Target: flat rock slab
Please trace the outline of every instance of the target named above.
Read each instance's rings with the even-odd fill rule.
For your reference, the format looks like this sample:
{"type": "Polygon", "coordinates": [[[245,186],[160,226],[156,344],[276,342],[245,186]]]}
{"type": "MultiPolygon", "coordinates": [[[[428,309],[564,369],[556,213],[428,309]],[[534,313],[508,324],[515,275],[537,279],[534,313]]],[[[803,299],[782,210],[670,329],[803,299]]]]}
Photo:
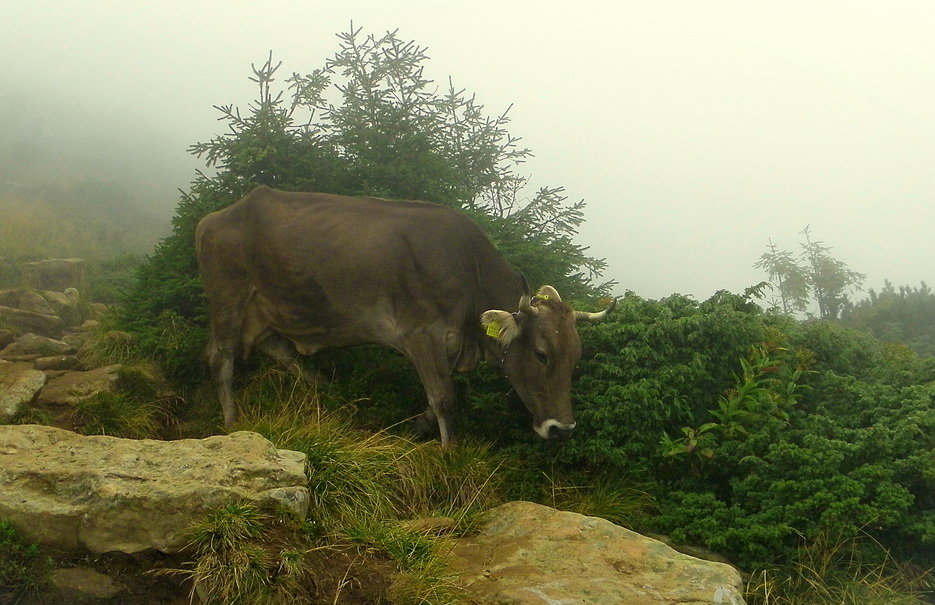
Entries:
{"type": "Polygon", "coordinates": [[[62,341],[31,333],[27,333],[15,339],[15,341],[7,346],[0,352],[0,356],[15,355],[36,355],[43,356],[64,355],[76,352],[73,347],[62,341]]]}
{"type": "Polygon", "coordinates": [[[0,360],[0,421],[6,420],[17,414],[23,406],[31,402],[46,382],[46,377],[43,372],[33,369],[31,364],[23,362],[11,362],[0,360]]]}
{"type": "Polygon", "coordinates": [[[118,551],[131,554],[152,548],[167,553],[177,552],[185,546],[191,524],[202,520],[209,510],[235,502],[284,506],[304,518],[309,500],[304,454],[276,448],[262,436],[251,432],[237,432],[229,435],[175,441],[135,440],[101,436],[83,436],[60,429],[37,425],[0,426],[0,518],[10,521],[26,540],[71,550],[84,549],[99,553],[118,551]]]}
{"type": "Polygon", "coordinates": [[[0,305],[0,321],[18,332],[33,332],[56,338],[62,333],[66,323],[59,316],[43,314],[21,309],[0,305]]]}
{"type": "Polygon", "coordinates": [[[65,406],[63,405],[75,405],[80,402],[91,398],[100,393],[114,391],[122,365],[116,364],[85,371],[70,371],[51,380],[41,391],[38,398],[40,404],[65,406]]]}
{"type": "Polygon", "coordinates": [[[470,594],[480,602],[492,604],[533,605],[585,603],[599,605],[648,605],[663,604],[696,605],[743,605],[742,580],[738,571],[726,564],[705,561],[679,553],[662,543],[598,518],[560,511],[528,502],[512,502],[488,511],[479,534],[458,540],[450,556],[451,567],[462,573],[470,594]]]}

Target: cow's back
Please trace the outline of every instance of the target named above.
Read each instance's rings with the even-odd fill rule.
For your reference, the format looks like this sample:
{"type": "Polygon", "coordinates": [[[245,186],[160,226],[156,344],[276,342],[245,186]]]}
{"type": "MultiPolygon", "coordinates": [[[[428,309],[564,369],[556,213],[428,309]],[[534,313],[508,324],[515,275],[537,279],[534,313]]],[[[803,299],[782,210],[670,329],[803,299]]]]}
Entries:
{"type": "Polygon", "coordinates": [[[434,204],[339,196],[330,194],[282,192],[259,186],[238,202],[204,218],[198,229],[198,252],[208,296],[235,297],[241,292],[255,291],[273,325],[288,326],[293,335],[321,329],[362,332],[364,340],[390,340],[392,330],[415,330],[428,322],[450,323],[459,329],[467,322],[477,323],[478,314],[487,308],[508,308],[519,299],[522,278],[496,250],[475,223],[457,211],[434,204]]]}

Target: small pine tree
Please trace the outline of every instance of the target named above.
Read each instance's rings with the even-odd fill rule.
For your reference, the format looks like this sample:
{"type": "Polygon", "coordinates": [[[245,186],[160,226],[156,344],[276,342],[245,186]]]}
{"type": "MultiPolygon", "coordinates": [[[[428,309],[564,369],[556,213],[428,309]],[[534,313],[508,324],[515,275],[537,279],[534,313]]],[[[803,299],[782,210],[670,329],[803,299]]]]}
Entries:
{"type": "Polygon", "coordinates": [[[189,378],[202,367],[191,357],[201,350],[205,336],[206,313],[195,260],[194,229],[203,215],[231,204],[259,184],[294,191],[314,191],[430,201],[460,209],[475,218],[510,260],[529,276],[531,283],[553,283],[569,299],[593,298],[605,292],[610,284],[596,285],[593,281],[605,267],[604,261],[587,255],[587,248],[572,242],[583,219],[583,202],[569,204],[562,188],[541,188],[527,203],[521,199],[528,180],[513,171],[532,154],[507,132],[508,113],[489,119],[474,98],[450,83],[442,95],[422,73],[427,50],[392,33],[364,36],[354,27],[339,36],[339,50],[322,69],[286,78],[286,89],[276,89],[277,73],[281,65],[270,56],[261,66],[251,66],[259,95],[245,113],[230,105],[216,107],[229,131],[191,147],[192,152],[217,171],[213,176],[199,171],[189,191],[183,195],[173,219],[173,231],[139,270],[137,285],[126,296],[120,322],[138,335],[143,349],[167,362],[169,372],[179,378],[189,378]],[[326,101],[329,92],[341,99],[337,105],[326,101]]]}

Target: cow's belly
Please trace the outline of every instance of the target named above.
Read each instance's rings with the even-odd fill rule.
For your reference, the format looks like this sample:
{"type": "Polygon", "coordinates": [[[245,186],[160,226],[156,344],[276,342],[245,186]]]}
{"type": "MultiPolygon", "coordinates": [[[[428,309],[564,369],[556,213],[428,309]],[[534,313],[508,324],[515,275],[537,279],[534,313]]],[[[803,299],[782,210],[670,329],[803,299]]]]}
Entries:
{"type": "Polygon", "coordinates": [[[274,330],[291,341],[299,352],[304,355],[311,355],[323,349],[330,348],[335,348],[367,344],[374,341],[366,338],[340,330],[332,330],[321,328],[317,328],[307,331],[300,331],[285,328],[277,330],[274,326],[274,330]]]}

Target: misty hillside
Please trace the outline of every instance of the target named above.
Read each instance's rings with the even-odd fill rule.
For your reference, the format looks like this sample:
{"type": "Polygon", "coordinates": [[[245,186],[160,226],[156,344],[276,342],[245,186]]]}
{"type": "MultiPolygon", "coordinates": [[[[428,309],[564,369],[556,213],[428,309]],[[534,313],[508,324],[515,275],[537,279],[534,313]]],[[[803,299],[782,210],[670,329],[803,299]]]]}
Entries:
{"type": "Polygon", "coordinates": [[[112,182],[84,180],[64,184],[20,185],[9,182],[0,182],[0,256],[16,258],[80,257],[97,260],[112,258],[123,254],[149,252],[160,237],[168,232],[168,223],[164,218],[135,202],[131,192],[112,182]]]}
{"type": "Polygon", "coordinates": [[[80,256],[96,260],[126,253],[148,252],[169,230],[169,217],[178,199],[178,188],[186,189],[197,163],[185,151],[186,143],[170,140],[163,134],[153,132],[153,126],[127,112],[117,112],[102,105],[98,107],[79,106],[66,98],[38,94],[4,93],[0,99],[0,185],[0,256],[17,257],[80,256]]]}

